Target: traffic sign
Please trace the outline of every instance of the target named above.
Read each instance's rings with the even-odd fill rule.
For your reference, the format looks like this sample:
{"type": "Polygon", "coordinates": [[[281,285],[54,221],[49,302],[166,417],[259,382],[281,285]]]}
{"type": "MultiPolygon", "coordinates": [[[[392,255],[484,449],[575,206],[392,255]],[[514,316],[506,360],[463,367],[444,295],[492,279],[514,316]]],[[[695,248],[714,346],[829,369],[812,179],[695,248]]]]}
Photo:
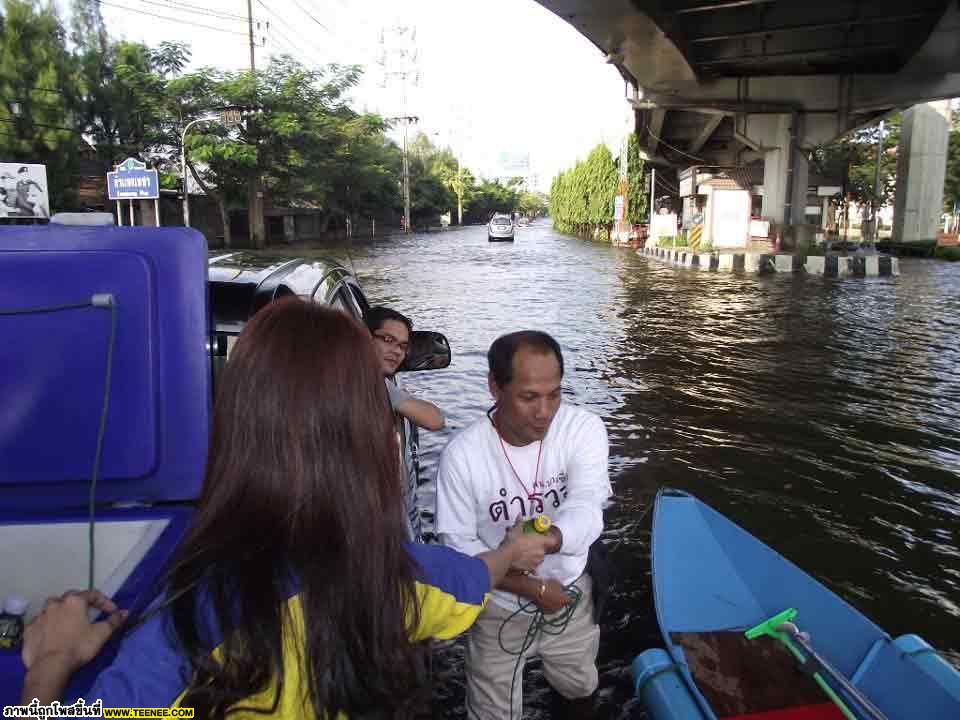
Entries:
{"type": "Polygon", "coordinates": [[[107,173],[107,185],[109,200],[155,199],[159,197],[159,180],[157,170],[153,169],[148,170],[146,164],[133,158],[128,158],[116,168],[114,172],[107,173]]]}

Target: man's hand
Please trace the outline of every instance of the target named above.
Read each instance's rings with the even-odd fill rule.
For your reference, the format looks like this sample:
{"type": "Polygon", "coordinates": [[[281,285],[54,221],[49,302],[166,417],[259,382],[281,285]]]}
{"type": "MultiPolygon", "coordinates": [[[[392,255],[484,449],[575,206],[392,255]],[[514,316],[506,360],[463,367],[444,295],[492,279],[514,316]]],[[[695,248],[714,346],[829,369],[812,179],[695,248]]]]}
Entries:
{"type": "Polygon", "coordinates": [[[571,603],[573,599],[567,592],[559,581],[551,579],[545,581],[545,590],[542,596],[535,601],[537,605],[544,613],[549,614],[558,612],[571,603]]]}
{"type": "Polygon", "coordinates": [[[128,613],[118,609],[114,602],[97,590],[70,591],[58,598],[48,598],[42,613],[25,628],[22,651],[22,659],[28,671],[38,664],[55,663],[64,671],[72,673],[94,658],[113,634],[124,622],[128,613]],[[87,612],[92,607],[109,614],[104,621],[89,623],[87,612]]]}

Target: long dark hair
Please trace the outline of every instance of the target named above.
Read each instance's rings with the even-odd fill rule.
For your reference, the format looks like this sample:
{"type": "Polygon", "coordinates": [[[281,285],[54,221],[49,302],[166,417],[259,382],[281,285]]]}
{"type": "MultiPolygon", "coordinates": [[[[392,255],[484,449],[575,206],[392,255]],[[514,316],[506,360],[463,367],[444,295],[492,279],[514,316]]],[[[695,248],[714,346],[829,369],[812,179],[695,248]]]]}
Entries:
{"type": "Polygon", "coordinates": [[[298,648],[299,669],[317,717],[398,717],[407,714],[425,685],[421,652],[410,639],[410,630],[417,621],[414,562],[405,550],[399,460],[384,384],[368,332],[344,313],[287,297],[265,307],[248,323],[235,346],[218,388],[204,487],[196,515],[173,560],[164,589],[177,637],[195,671],[182,704],[194,707],[198,717],[222,718],[232,706],[276,683],[275,709],[284,683],[284,644],[298,648]],[[298,587],[304,622],[303,637],[290,637],[288,599],[298,587]],[[212,618],[223,638],[212,639],[201,618],[212,618]],[[222,656],[218,661],[210,654],[219,639],[222,656]]]}

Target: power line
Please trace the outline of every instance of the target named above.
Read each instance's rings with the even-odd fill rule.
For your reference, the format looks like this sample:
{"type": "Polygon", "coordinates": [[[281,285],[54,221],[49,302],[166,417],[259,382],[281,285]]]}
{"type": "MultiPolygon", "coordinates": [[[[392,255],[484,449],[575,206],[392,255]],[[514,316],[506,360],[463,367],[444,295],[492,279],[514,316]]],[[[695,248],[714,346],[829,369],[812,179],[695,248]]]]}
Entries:
{"type": "Polygon", "coordinates": [[[221,19],[241,21],[247,23],[247,17],[219,11],[173,0],[136,0],[148,5],[158,2],[165,6],[169,6],[169,10],[191,13],[213,17],[221,19]]]}
{"type": "Polygon", "coordinates": [[[217,27],[201,23],[185,20],[181,18],[158,14],[136,8],[116,4],[102,0],[95,0],[98,4],[102,6],[115,8],[174,22],[184,25],[189,25],[218,32],[246,37],[247,33],[240,32],[217,27]]]}
{"type": "MultiPolygon", "coordinates": [[[[27,124],[33,127],[38,127],[65,131],[77,134],[83,134],[83,132],[74,128],[54,125],[30,121],[27,124]]],[[[17,120],[6,119],[0,118],[0,122],[12,124],[16,124],[17,120]]]]}
{"type": "Polygon", "coordinates": [[[298,56],[309,64],[322,64],[315,59],[305,54],[296,43],[274,26],[270,28],[270,33],[277,36],[271,39],[281,51],[292,56],[298,56]]]}
{"type": "Polygon", "coordinates": [[[647,131],[648,135],[660,143],[680,154],[702,163],[707,162],[703,159],[692,155],[676,148],[654,134],[648,126],[647,131]]]}
{"type": "MultiPolygon", "coordinates": [[[[299,35],[297,30],[288,24],[282,16],[275,12],[262,1],[264,0],[257,0],[257,3],[262,7],[292,33],[299,40],[305,45],[312,45],[299,35]]],[[[295,50],[298,46],[294,43],[275,27],[274,26],[274,31],[283,38],[287,40],[295,50]]],[[[313,49],[319,50],[318,46],[312,46],[313,49]]]]}
{"type": "Polygon", "coordinates": [[[329,34],[333,35],[332,31],[323,23],[315,17],[305,8],[296,0],[292,0],[295,6],[297,7],[306,15],[329,34]]]}
{"type": "Polygon", "coordinates": [[[679,193],[679,188],[669,183],[658,176],[656,179],[657,183],[661,185],[665,189],[675,193],[679,193]]]}

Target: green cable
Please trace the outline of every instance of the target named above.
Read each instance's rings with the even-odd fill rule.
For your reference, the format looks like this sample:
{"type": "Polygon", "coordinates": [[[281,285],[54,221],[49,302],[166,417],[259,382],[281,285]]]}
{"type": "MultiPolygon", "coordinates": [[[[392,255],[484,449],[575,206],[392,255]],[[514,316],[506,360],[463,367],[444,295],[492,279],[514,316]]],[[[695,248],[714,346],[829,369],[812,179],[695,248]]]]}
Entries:
{"type": "Polygon", "coordinates": [[[582,599],[582,590],[576,586],[576,580],[562,588],[574,600],[549,618],[533,601],[521,602],[519,607],[502,622],[498,634],[498,643],[501,650],[510,655],[517,655],[517,660],[514,667],[510,693],[510,720],[513,720],[513,703],[516,681],[518,673],[522,674],[521,669],[525,654],[532,646],[539,635],[547,635],[556,636],[561,634],[565,631],[582,599]],[[502,634],[507,624],[522,613],[533,615],[532,619],[519,650],[513,651],[504,645],[502,634]]]}
{"type": "Polygon", "coordinates": [[[96,294],[88,301],[56,305],[8,310],[0,309],[0,316],[12,316],[53,313],[68,310],[91,308],[108,308],[111,312],[111,326],[107,349],[104,392],[91,477],[88,505],[89,514],[88,527],[89,556],[88,573],[88,589],[94,589],[95,564],[95,507],[96,489],[99,472],[109,404],[112,369],[117,323],[117,307],[113,294],[96,294]]]}

